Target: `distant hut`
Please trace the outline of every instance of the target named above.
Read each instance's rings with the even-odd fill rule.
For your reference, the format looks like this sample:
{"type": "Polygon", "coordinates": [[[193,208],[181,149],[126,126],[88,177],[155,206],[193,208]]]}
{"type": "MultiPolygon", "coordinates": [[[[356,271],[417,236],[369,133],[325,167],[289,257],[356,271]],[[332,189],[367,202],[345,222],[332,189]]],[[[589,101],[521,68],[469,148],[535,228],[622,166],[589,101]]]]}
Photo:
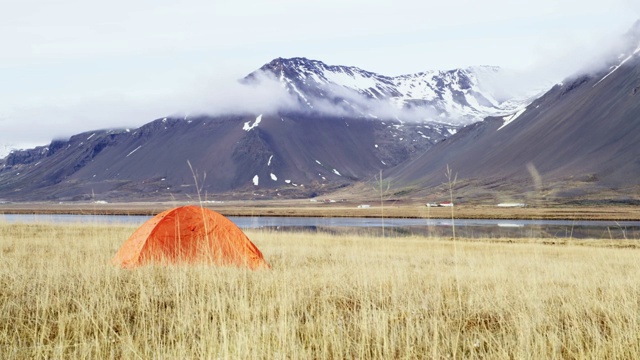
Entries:
{"type": "Polygon", "coordinates": [[[522,208],[527,207],[527,204],[523,203],[501,203],[496,205],[498,206],[496,207],[514,208],[522,208]]]}

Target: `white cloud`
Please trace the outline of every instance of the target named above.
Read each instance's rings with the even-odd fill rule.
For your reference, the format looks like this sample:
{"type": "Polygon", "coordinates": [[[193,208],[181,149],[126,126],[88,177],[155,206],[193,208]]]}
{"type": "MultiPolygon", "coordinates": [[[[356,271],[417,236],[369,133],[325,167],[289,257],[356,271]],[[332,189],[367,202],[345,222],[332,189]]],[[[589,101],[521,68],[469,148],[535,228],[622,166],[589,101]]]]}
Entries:
{"type": "Polygon", "coordinates": [[[76,100],[62,97],[44,100],[41,105],[33,104],[16,108],[7,116],[0,118],[4,130],[0,135],[0,144],[31,144],[35,143],[44,144],[55,138],[65,138],[75,133],[98,129],[140,126],[152,120],[170,115],[199,114],[219,115],[239,112],[252,114],[273,111],[277,109],[295,106],[295,102],[277,81],[264,75],[259,75],[260,86],[241,84],[236,78],[208,78],[192,84],[175,89],[171,92],[150,94],[146,93],[138,94],[105,93],[76,100]]]}

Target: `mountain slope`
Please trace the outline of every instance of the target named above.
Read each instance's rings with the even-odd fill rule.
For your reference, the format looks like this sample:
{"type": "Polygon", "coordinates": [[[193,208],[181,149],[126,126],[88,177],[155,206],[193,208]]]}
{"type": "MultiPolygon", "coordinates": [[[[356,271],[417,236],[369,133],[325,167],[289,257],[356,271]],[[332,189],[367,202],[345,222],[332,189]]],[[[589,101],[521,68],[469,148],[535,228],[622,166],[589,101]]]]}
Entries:
{"type": "Polygon", "coordinates": [[[400,166],[392,171],[396,182],[405,186],[436,187],[444,182],[444,170],[447,165],[455,171],[463,187],[474,185],[482,188],[486,197],[499,189],[521,198],[524,191],[533,190],[537,170],[548,195],[572,197],[607,191],[617,191],[619,195],[625,196],[626,189],[636,186],[640,177],[640,48],[638,40],[607,69],[593,74],[584,74],[555,87],[521,111],[506,117],[492,118],[466,127],[453,136],[421,156],[400,166]]]}
{"type": "Polygon", "coordinates": [[[197,196],[195,184],[196,178],[202,194],[238,192],[241,197],[266,196],[306,196],[366,179],[379,171],[409,159],[453,132],[453,128],[442,125],[401,124],[397,121],[372,121],[367,119],[330,117],[313,118],[308,115],[291,114],[275,115],[262,114],[257,116],[202,117],[186,119],[171,118],[159,119],[137,129],[116,131],[98,131],[79,134],[66,141],[53,141],[50,146],[23,151],[16,151],[0,162],[0,198],[27,200],[71,200],[88,199],[94,196],[104,199],[169,199],[173,197],[197,196]]]}

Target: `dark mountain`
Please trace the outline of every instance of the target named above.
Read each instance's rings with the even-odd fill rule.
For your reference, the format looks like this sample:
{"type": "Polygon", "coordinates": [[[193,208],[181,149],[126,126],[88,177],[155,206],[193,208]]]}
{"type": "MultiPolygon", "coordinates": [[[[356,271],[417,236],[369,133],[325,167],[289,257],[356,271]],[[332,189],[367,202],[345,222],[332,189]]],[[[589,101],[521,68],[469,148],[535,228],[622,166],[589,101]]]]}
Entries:
{"type": "Polygon", "coordinates": [[[543,196],[550,197],[613,196],[622,198],[634,195],[633,188],[637,191],[640,177],[640,37],[635,36],[620,56],[610,62],[611,66],[604,70],[576,76],[552,88],[548,93],[513,115],[489,118],[461,129],[457,134],[417,158],[402,164],[390,172],[397,185],[419,188],[438,188],[446,180],[444,173],[448,165],[458,176],[458,187],[461,195],[491,198],[524,198],[527,192],[535,189],[536,177],[540,175],[543,196]]]}
{"type": "Polygon", "coordinates": [[[0,162],[0,198],[16,200],[85,200],[94,198],[106,200],[169,199],[197,196],[196,179],[202,196],[224,193],[235,193],[237,197],[274,196],[308,196],[367,179],[381,169],[389,168],[416,155],[454,131],[453,127],[442,125],[402,124],[396,120],[381,121],[359,118],[284,114],[280,115],[201,117],[186,119],[171,118],[159,119],[137,129],[114,131],[96,131],[76,135],[65,141],[55,141],[46,147],[14,152],[0,162]]]}

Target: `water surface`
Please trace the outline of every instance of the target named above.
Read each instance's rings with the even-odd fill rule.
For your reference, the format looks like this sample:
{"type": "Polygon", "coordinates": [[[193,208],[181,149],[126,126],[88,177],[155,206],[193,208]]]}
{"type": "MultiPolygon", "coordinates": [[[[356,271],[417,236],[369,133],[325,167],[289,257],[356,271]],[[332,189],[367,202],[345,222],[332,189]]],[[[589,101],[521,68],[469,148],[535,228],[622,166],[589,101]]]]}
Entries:
{"type": "MultiPolygon", "coordinates": [[[[382,235],[383,229],[386,236],[397,236],[416,235],[450,237],[455,226],[456,236],[476,238],[483,237],[512,237],[516,238],[531,237],[556,238],[561,237],[611,239],[640,239],[640,221],[576,221],[554,220],[503,220],[427,219],[334,218],[328,217],[228,217],[242,229],[265,229],[275,231],[294,231],[363,232],[382,235]]],[[[139,225],[151,218],[150,216],[128,215],[75,215],[53,214],[0,214],[0,221],[12,223],[32,223],[41,222],[63,224],[81,223],[86,224],[122,224],[139,225]]]]}

